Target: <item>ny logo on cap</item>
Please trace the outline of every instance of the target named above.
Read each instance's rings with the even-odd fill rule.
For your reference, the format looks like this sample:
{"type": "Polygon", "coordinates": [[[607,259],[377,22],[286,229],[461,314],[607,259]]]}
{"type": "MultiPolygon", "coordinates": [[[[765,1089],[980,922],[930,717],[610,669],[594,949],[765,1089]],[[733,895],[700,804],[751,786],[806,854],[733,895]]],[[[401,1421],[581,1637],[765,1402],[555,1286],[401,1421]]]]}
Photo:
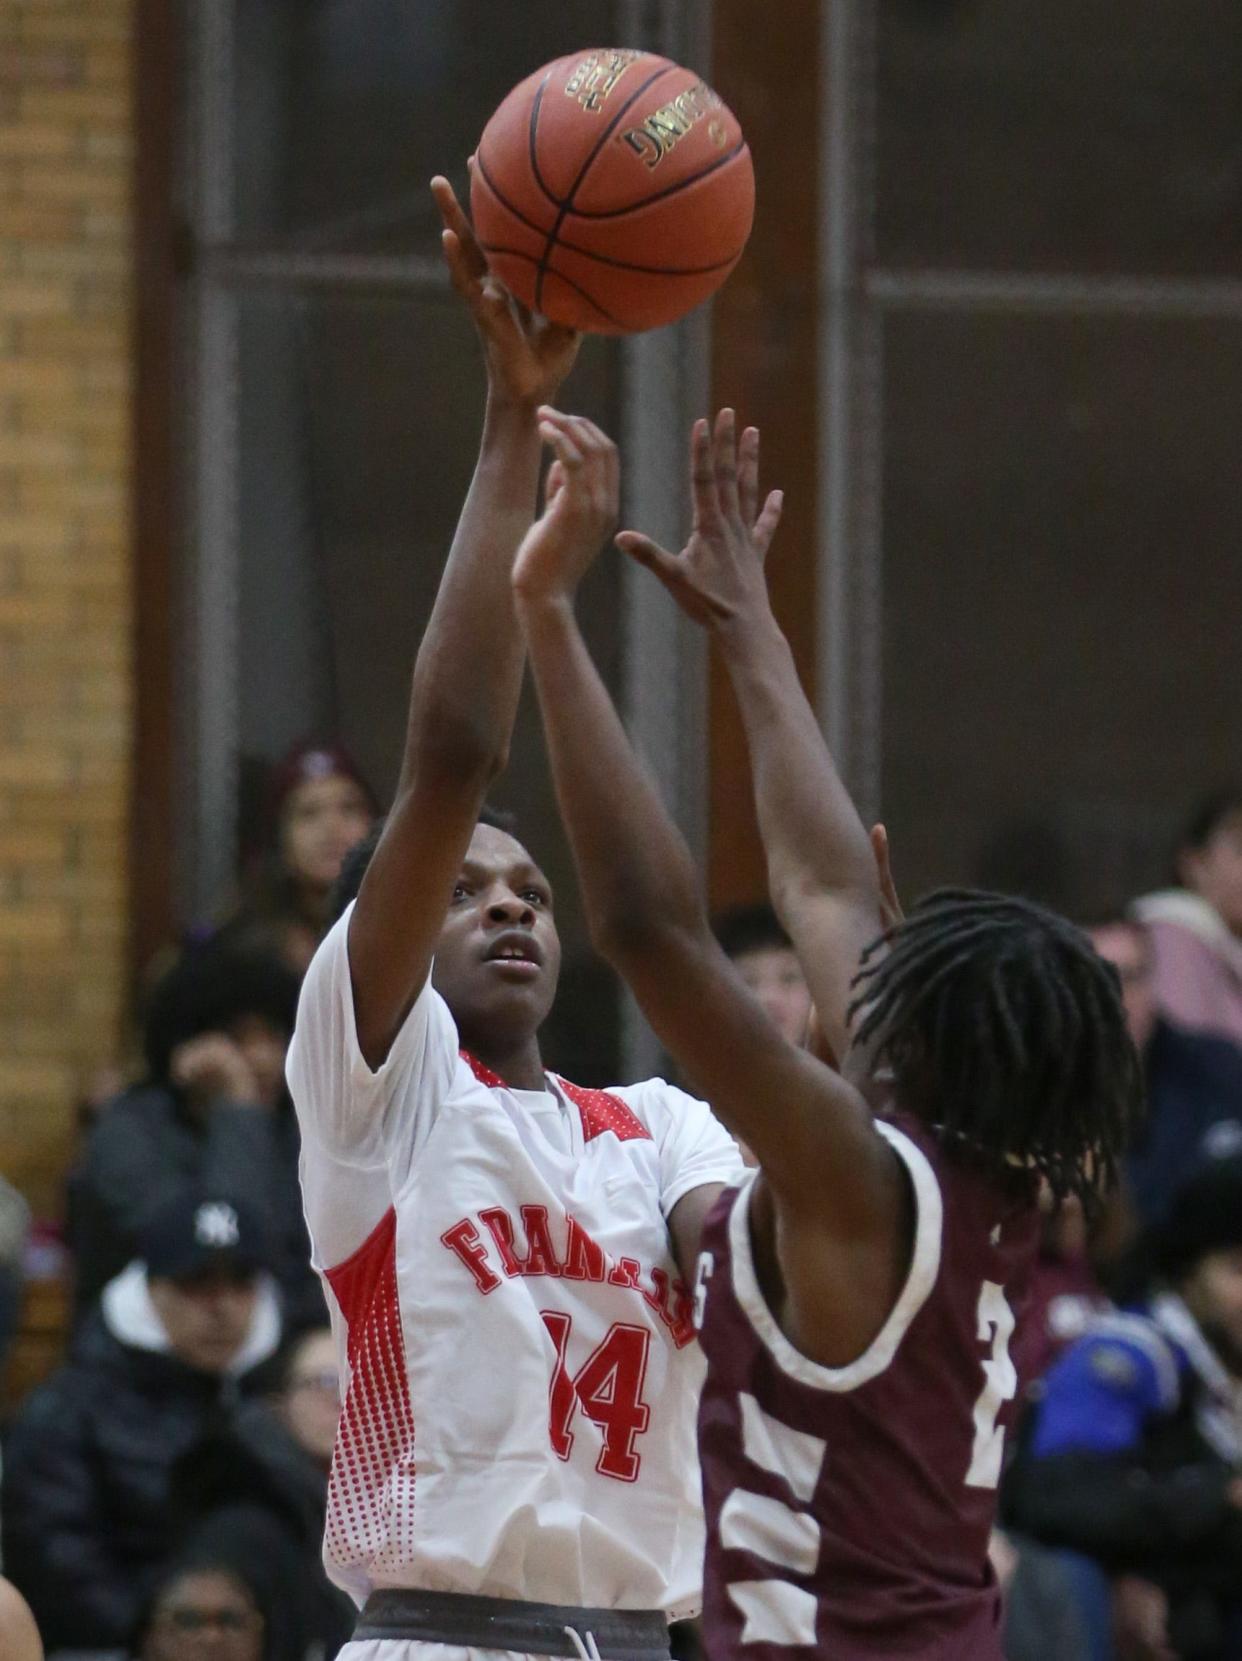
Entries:
{"type": "Polygon", "coordinates": [[[197,1210],[194,1219],[194,1236],[197,1243],[203,1247],[224,1248],[235,1247],[239,1241],[240,1233],[237,1213],[231,1205],[221,1202],[203,1203],[197,1210]]]}

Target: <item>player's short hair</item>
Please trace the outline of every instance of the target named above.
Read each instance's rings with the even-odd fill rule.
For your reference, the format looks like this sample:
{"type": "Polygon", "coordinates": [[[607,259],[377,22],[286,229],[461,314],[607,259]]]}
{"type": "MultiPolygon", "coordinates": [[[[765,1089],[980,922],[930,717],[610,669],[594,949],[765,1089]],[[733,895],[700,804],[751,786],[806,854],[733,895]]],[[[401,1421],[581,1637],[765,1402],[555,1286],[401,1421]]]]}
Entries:
{"type": "MultiPolygon", "coordinates": [[[[352,902],[356,899],[385,827],[386,819],[379,819],[366,834],[346,855],[330,894],[328,905],[328,925],[337,921],[352,902]]],[[[516,837],[516,817],[507,810],[494,807],[485,803],[480,811],[477,823],[501,830],[516,837]]]]}
{"type": "Polygon", "coordinates": [[[713,932],[726,956],[733,959],[762,950],[791,949],[791,941],[770,904],[758,903],[731,907],[717,914],[712,921],[713,932]]]}
{"type": "Polygon", "coordinates": [[[980,1163],[999,1176],[1018,1163],[1043,1176],[1057,1201],[1075,1193],[1090,1207],[1116,1179],[1118,1161],[1138,1121],[1142,1103],[1141,1067],[1127,1029],[1117,973],[1069,921],[1031,902],[983,891],[944,889],[928,896],[865,951],[849,1013],[855,1043],[870,1050],[875,1065],[892,1069],[898,1102],[933,1128],[948,1151],[980,1163]]]}

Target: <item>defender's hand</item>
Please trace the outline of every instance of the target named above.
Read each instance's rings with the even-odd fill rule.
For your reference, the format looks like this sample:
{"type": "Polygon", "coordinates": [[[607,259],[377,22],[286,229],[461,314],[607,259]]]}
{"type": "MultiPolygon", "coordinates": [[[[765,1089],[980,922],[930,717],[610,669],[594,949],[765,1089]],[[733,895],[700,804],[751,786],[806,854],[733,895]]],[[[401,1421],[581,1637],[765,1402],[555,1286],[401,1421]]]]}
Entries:
{"type": "Polygon", "coordinates": [[[539,432],[555,456],[547,478],[543,515],[530,528],[516,555],[512,580],[518,604],[569,598],[616,525],[619,508],[620,470],[616,445],[587,418],[564,415],[546,406],[539,409],[539,432]]]}
{"type": "Polygon", "coordinates": [[[572,367],[582,338],[577,332],[551,322],[523,307],[491,272],[468,219],[447,179],[439,175],[431,180],[431,189],[443,222],[442,246],[453,287],[468,307],[483,344],[492,400],[534,407],[553,398],[572,367]]]}
{"type": "Polygon", "coordinates": [[[749,614],[766,611],[768,600],[762,564],[782,514],[783,492],[771,491],[760,511],[758,504],[759,430],[747,427],[737,443],[734,411],[720,410],[712,433],[704,419],[694,423],[691,446],[694,517],[691,538],[681,553],[675,556],[641,533],[626,530],[615,539],[623,551],[654,572],[688,616],[702,625],[719,628],[749,614]]]}

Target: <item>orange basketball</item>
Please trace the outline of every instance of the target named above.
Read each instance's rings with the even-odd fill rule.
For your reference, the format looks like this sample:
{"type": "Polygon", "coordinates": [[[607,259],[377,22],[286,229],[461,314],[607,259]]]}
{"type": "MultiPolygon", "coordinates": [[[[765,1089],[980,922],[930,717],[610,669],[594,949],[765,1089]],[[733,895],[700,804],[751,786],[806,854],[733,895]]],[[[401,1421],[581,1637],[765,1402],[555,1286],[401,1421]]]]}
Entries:
{"type": "Polygon", "coordinates": [[[600,334],[628,333],[659,327],[680,318],[717,289],[737,262],[751,229],[755,196],[751,156],[737,121],[721,100],[696,74],[654,54],[622,49],[594,49],[557,59],[516,86],[491,117],[478,144],[470,194],[474,225],[491,267],[523,304],[560,323],[600,334]]]}

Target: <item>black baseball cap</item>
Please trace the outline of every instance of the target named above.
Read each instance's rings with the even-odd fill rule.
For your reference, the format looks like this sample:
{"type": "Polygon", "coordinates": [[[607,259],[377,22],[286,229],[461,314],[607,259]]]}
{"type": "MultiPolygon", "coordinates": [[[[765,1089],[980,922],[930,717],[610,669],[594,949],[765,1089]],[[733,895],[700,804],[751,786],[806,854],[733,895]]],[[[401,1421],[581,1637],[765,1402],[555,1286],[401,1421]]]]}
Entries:
{"type": "Polygon", "coordinates": [[[212,1271],[252,1275],[269,1266],[267,1244],[261,1220],[243,1203],[227,1195],[186,1188],[161,1203],[139,1235],[139,1253],[150,1277],[189,1281],[212,1271]]]}

